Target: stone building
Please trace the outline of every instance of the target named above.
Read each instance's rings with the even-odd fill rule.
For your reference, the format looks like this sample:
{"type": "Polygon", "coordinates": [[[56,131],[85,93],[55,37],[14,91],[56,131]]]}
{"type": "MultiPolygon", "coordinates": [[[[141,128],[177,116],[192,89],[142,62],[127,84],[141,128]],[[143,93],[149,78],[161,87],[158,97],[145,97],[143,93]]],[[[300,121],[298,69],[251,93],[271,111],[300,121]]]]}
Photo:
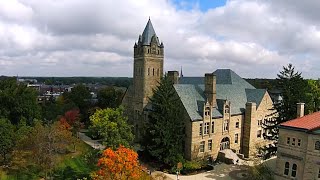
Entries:
{"type": "MultiPolygon", "coordinates": [[[[178,71],[169,71],[168,75],[172,82],[177,95],[183,108],[184,115],[181,119],[185,124],[185,157],[190,160],[211,157],[216,158],[219,151],[227,148],[248,157],[256,152],[256,147],[268,144],[263,138],[264,131],[262,125],[264,119],[271,118],[273,104],[268,92],[264,89],[256,89],[230,69],[219,69],[212,73],[206,73],[204,77],[179,77],[178,71]]],[[[157,86],[158,82],[163,75],[164,51],[164,45],[160,43],[149,18],[149,20],[142,34],[134,46],[134,62],[133,85],[129,87],[123,100],[123,104],[126,108],[129,119],[134,125],[134,129],[137,139],[139,139],[139,131],[148,117],[148,110],[152,107],[148,101],[152,94],[152,90],[157,86]]]]}
{"type": "Polygon", "coordinates": [[[304,103],[298,103],[297,114],[298,114],[298,118],[288,121],[279,125],[279,138],[277,154],[276,169],[276,179],[279,180],[291,179],[306,180],[315,180],[320,179],[320,112],[317,112],[304,116],[304,103]]]}

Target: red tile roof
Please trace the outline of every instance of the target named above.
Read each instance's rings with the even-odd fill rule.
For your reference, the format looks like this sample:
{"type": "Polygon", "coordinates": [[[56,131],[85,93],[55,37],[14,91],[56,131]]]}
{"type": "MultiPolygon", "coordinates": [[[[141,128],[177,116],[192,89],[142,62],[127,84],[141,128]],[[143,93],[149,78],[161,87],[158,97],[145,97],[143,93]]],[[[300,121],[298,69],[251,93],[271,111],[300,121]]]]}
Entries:
{"type": "Polygon", "coordinates": [[[313,114],[306,115],[302,117],[291,120],[288,121],[280,124],[280,126],[283,126],[297,128],[309,130],[312,130],[316,128],[320,128],[320,110],[319,112],[311,113],[313,114]]]}

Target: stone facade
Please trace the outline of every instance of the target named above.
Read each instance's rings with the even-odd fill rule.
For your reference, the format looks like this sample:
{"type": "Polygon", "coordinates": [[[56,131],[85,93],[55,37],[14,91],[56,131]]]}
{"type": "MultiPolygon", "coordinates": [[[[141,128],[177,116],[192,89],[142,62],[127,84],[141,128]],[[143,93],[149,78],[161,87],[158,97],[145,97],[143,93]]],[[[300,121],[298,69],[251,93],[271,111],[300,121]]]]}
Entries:
{"type": "MultiPolygon", "coordinates": [[[[317,119],[319,125],[312,129],[304,128],[306,127],[288,126],[280,125],[279,130],[279,137],[277,157],[276,168],[276,179],[283,180],[289,179],[306,180],[315,180],[320,179],[320,119],[317,119]]],[[[307,119],[303,124],[312,123],[311,121],[307,119]]],[[[298,115],[301,115],[301,110],[298,109],[298,115]]],[[[299,119],[302,121],[305,119],[301,118],[299,119]]],[[[316,113],[320,114],[319,112],[316,113]]]]}
{"type": "Polygon", "coordinates": [[[261,123],[266,118],[270,118],[269,115],[272,114],[272,102],[270,97],[266,91],[260,106],[256,107],[256,104],[248,101],[245,113],[237,115],[231,115],[229,109],[233,107],[230,101],[225,101],[223,117],[219,118],[212,118],[212,116],[204,114],[202,120],[198,121],[191,121],[189,116],[185,114],[186,132],[185,157],[191,160],[195,159],[213,157],[214,160],[217,156],[219,151],[228,147],[238,154],[242,154],[246,157],[251,157],[257,153],[257,148],[271,143],[263,139],[263,135],[264,131],[261,123]],[[201,143],[204,143],[204,151],[200,150],[201,143]],[[206,131],[208,126],[209,127],[208,134],[206,131]],[[258,135],[258,131],[260,131],[260,135],[258,135]]]}
{"type": "Polygon", "coordinates": [[[164,48],[163,43],[159,43],[159,40],[154,30],[150,18],[144,30],[142,35],[140,35],[138,41],[134,46],[134,59],[133,82],[133,86],[129,87],[126,93],[122,103],[126,108],[126,112],[129,118],[129,120],[134,126],[134,133],[138,140],[141,134],[140,131],[147,117],[147,112],[145,111],[149,102],[149,98],[153,95],[153,91],[157,86],[163,74],[164,48]]]}
{"type": "MultiPolygon", "coordinates": [[[[227,69],[221,69],[211,73],[206,73],[204,77],[191,78],[179,76],[178,71],[169,71],[168,76],[172,81],[177,95],[180,99],[184,114],[181,119],[185,124],[185,157],[190,160],[207,158],[209,157],[216,158],[220,150],[228,148],[247,157],[255,154],[257,145],[265,145],[267,142],[263,138],[263,132],[262,123],[269,115],[273,113],[272,108],[273,103],[267,91],[256,89],[232,71],[227,69]]],[[[134,46],[134,62],[133,85],[129,87],[123,100],[123,104],[126,108],[126,112],[130,120],[134,125],[134,132],[138,141],[140,136],[140,130],[147,119],[148,115],[148,111],[151,106],[148,99],[152,96],[153,89],[157,86],[163,74],[164,46],[159,41],[152,26],[150,19],[142,35],[134,46]]]]}

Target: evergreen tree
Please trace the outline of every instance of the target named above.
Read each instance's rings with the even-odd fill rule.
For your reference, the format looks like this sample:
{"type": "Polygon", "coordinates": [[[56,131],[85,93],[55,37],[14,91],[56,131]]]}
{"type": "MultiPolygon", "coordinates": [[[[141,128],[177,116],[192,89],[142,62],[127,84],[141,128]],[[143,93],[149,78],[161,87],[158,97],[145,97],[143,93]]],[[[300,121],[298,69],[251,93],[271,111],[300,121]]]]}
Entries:
{"type": "Polygon", "coordinates": [[[149,116],[149,121],[147,122],[145,135],[144,136],[144,142],[147,150],[151,155],[156,158],[160,161],[170,165],[174,165],[183,159],[184,141],[184,125],[183,118],[182,109],[179,98],[176,94],[171,82],[166,75],[160,82],[159,86],[154,90],[154,94],[150,100],[152,104],[152,109],[149,116]]]}
{"type": "MultiPolygon", "coordinates": [[[[307,81],[304,80],[300,72],[295,71],[295,67],[288,63],[288,67],[283,67],[283,69],[277,76],[277,87],[281,92],[282,100],[278,101],[279,102],[274,102],[274,109],[276,114],[270,114],[269,117],[276,117],[265,121],[264,126],[267,133],[264,134],[264,138],[275,141],[275,146],[268,147],[263,149],[267,159],[272,154],[274,154],[277,150],[278,130],[278,125],[289,120],[297,118],[297,103],[302,102],[306,102],[307,98],[306,96],[307,92],[307,81]]],[[[308,108],[306,107],[306,113],[308,108]]]]}

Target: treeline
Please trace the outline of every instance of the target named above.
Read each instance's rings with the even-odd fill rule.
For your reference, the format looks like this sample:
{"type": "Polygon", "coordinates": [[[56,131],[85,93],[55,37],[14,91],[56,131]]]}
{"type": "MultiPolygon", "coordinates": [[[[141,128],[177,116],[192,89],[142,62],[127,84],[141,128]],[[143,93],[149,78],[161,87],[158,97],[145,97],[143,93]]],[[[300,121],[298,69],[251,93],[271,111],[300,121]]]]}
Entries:
{"type": "Polygon", "coordinates": [[[129,87],[130,84],[132,84],[132,78],[126,77],[20,77],[18,78],[32,79],[36,79],[38,83],[44,83],[48,85],[63,85],[78,84],[82,83],[89,84],[98,84],[111,86],[124,87],[129,87]]]}

